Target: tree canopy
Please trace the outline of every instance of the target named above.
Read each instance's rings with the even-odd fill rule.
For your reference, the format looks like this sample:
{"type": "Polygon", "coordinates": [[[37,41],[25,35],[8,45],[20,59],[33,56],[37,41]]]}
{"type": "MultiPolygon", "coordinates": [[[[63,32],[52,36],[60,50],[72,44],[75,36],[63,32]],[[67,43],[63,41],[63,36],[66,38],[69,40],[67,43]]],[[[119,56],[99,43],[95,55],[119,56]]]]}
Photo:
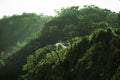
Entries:
{"type": "Polygon", "coordinates": [[[97,80],[95,79],[102,80],[120,80],[119,75],[120,61],[119,57],[120,57],[119,53],[120,51],[120,26],[118,25],[120,17],[120,12],[119,14],[111,11],[107,9],[103,9],[98,7],[94,5],[88,6],[87,5],[82,8],[80,8],[77,6],[70,7],[66,8],[63,8],[59,11],[57,11],[57,15],[53,17],[48,16],[25,13],[21,15],[16,15],[9,17],[4,17],[4,18],[0,20],[0,52],[1,50],[0,59],[0,79],[5,80],[11,79],[14,80],[70,80],[97,80]],[[63,49],[54,48],[54,44],[56,44],[57,43],[62,43],[60,44],[70,43],[70,46],[66,46],[68,47],[63,49]],[[5,52],[10,46],[15,45],[13,44],[17,44],[17,46],[13,46],[16,48],[11,51],[13,52],[7,51],[12,54],[8,56],[4,56],[5,52]],[[26,39],[30,38],[29,41],[26,39]]]}

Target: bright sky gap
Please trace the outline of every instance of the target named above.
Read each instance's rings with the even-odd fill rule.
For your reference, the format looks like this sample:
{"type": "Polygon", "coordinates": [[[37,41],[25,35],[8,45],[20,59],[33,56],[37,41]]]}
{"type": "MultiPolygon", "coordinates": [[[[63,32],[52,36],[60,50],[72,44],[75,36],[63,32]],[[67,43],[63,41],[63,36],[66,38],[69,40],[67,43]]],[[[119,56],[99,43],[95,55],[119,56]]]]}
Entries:
{"type": "Polygon", "coordinates": [[[24,13],[22,12],[29,13],[34,13],[38,14],[42,13],[46,15],[55,15],[54,9],[55,10],[59,10],[64,7],[64,8],[72,6],[78,6],[83,7],[85,5],[95,5],[101,8],[106,8],[112,10],[110,11],[119,12],[120,10],[120,0],[0,0],[0,17],[1,19],[4,15],[9,16],[16,14],[19,14],[17,15],[24,13]]]}

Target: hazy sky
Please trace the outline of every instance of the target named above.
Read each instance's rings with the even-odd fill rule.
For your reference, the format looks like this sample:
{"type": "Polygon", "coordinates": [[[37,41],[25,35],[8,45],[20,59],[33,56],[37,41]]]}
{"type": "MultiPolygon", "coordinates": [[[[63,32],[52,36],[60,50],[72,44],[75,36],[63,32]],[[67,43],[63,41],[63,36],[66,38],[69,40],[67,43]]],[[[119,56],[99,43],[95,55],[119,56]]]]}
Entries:
{"type": "Polygon", "coordinates": [[[53,15],[55,14],[54,11],[56,9],[58,10],[62,8],[63,7],[75,6],[79,6],[82,7],[84,5],[93,5],[93,4],[102,8],[106,8],[116,12],[119,12],[120,10],[120,0],[0,0],[0,18],[4,15],[22,14],[23,12],[36,13],[38,14],[43,13],[46,15],[53,15]]]}

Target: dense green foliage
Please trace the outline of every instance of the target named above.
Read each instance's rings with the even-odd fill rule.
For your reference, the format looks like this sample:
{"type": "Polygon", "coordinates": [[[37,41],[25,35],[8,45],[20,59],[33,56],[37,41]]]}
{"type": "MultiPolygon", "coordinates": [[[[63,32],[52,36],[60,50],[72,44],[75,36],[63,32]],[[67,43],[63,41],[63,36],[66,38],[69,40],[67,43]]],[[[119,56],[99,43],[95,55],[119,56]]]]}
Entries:
{"type": "Polygon", "coordinates": [[[96,6],[92,5],[93,6],[86,6],[82,8],[80,10],[78,6],[69,7],[64,9],[64,8],[59,11],[57,11],[57,15],[51,18],[47,16],[39,16],[35,14],[25,14],[18,16],[14,16],[0,20],[0,25],[4,25],[6,27],[0,27],[2,29],[0,29],[1,42],[3,41],[3,43],[8,42],[9,44],[6,43],[5,46],[1,43],[2,44],[1,48],[0,63],[0,79],[5,80],[10,80],[8,79],[17,80],[30,80],[97,80],[95,79],[102,80],[119,80],[120,62],[119,58],[120,56],[119,54],[120,50],[120,41],[119,43],[120,37],[119,20],[120,18],[118,14],[119,13],[111,12],[112,11],[106,9],[102,9],[96,6]],[[72,44],[71,45],[64,49],[58,50],[58,48],[54,49],[51,49],[53,44],[54,44],[62,41],[62,43],[68,42],[72,44]],[[20,41],[17,45],[12,51],[12,52],[9,51],[7,52],[13,54],[7,57],[3,56],[4,52],[1,50],[7,50],[9,46],[16,44],[19,40],[20,41]],[[31,36],[37,33],[38,33],[37,37],[31,36]],[[29,38],[30,37],[32,37],[32,39],[28,41],[25,40],[29,38]],[[106,30],[102,30],[100,29],[105,29],[108,27],[112,27],[106,30]],[[18,26],[16,29],[16,25],[18,26]],[[14,27],[13,29],[10,27],[14,27]],[[11,30],[15,29],[15,31],[11,30]],[[20,36],[15,36],[18,35],[20,36]]]}
{"type": "Polygon", "coordinates": [[[48,43],[54,42],[60,40],[67,40],[72,38],[76,36],[85,36],[89,34],[96,29],[101,28],[105,28],[110,26],[111,27],[118,27],[117,18],[117,13],[111,12],[111,11],[106,9],[102,9],[93,5],[94,6],[87,6],[81,9],[78,8],[80,7],[70,7],[65,9],[61,9],[60,13],[59,11],[58,14],[58,15],[52,19],[52,20],[47,23],[46,24],[42,31],[42,33],[41,33],[43,37],[42,39],[45,41],[47,41],[43,44],[50,42],[48,43]],[[50,39],[51,37],[53,39],[50,39]],[[48,41],[49,38],[50,40],[48,41]],[[48,35],[49,34],[51,35],[48,35]]]}
{"type": "Polygon", "coordinates": [[[10,17],[6,17],[0,20],[0,52],[3,51],[7,50],[5,49],[10,49],[8,48],[17,44],[17,42],[22,42],[29,38],[30,37],[31,37],[39,32],[40,32],[43,27],[45,22],[48,22],[46,21],[50,18],[49,17],[42,15],[37,15],[33,13],[24,13],[21,15],[14,15],[10,17]]]}
{"type": "Polygon", "coordinates": [[[76,42],[66,49],[65,49],[58,51],[51,51],[49,47],[45,47],[36,51],[34,55],[32,55],[28,56],[27,60],[27,64],[23,66],[23,70],[27,71],[25,72],[27,73],[21,76],[22,79],[20,80],[97,80],[120,80],[120,69],[119,71],[120,65],[120,41],[119,43],[120,38],[120,34],[116,33],[118,32],[118,30],[114,30],[108,29],[106,31],[102,30],[95,32],[94,31],[92,35],[86,37],[80,38],[76,42]],[[58,56],[55,55],[58,54],[59,54],[60,58],[60,61],[58,56]]]}

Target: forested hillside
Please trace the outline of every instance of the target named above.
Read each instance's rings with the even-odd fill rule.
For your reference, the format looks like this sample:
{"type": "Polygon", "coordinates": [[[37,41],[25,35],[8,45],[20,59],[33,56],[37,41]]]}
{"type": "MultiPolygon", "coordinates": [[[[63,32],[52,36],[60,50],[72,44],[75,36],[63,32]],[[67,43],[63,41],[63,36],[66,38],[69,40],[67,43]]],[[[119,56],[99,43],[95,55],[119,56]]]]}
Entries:
{"type": "Polygon", "coordinates": [[[106,30],[101,30],[93,32],[91,35],[85,37],[79,38],[73,44],[67,48],[60,50],[53,50],[52,52],[50,46],[45,47],[34,52],[36,53],[27,57],[27,62],[28,63],[23,66],[23,70],[27,72],[19,78],[22,80],[97,80],[120,80],[120,32],[119,34],[120,28],[119,30],[117,29],[112,30],[109,28],[106,30]]]}
{"type": "MultiPolygon", "coordinates": [[[[22,41],[29,37],[31,37],[31,39],[23,46],[18,49],[20,50],[15,51],[13,50],[10,56],[6,58],[4,56],[0,55],[0,79],[3,80],[10,80],[8,79],[15,80],[98,80],[119,80],[120,72],[120,24],[120,14],[111,11],[107,9],[103,9],[93,5],[89,6],[84,6],[84,7],[80,9],[79,6],[75,6],[66,8],[62,8],[60,11],[56,11],[57,15],[53,17],[44,16],[40,16],[33,14],[25,14],[18,16],[13,16],[8,18],[2,19],[0,23],[2,25],[3,23],[6,27],[11,26],[9,27],[9,28],[0,29],[2,34],[1,37],[1,41],[7,45],[5,47],[1,42],[1,51],[2,50],[6,49],[9,45],[14,44],[15,44],[19,41],[22,41]],[[10,27],[13,27],[14,27],[15,31],[14,33],[11,29],[10,27]],[[38,33],[37,35],[33,36],[31,35],[38,33]],[[8,21],[7,24],[3,22],[7,21],[8,21]],[[15,34],[20,35],[16,37],[14,36],[16,36],[15,34]],[[15,27],[9,25],[14,25],[15,23],[15,27]],[[70,44],[66,46],[66,43],[70,44]],[[7,41],[9,44],[6,43],[7,41]],[[18,27],[16,27],[17,24],[18,27]],[[30,29],[27,28],[30,27],[30,29]],[[7,30],[4,29],[9,29],[7,30]]],[[[19,43],[20,46],[23,43],[19,43]]],[[[5,54],[2,51],[1,54],[5,54]]]]}
{"type": "Polygon", "coordinates": [[[27,40],[31,37],[32,37],[39,32],[40,32],[44,25],[49,19],[50,17],[42,15],[37,15],[33,13],[24,13],[21,15],[15,15],[8,17],[4,17],[4,18],[0,20],[0,52],[10,48],[10,47],[15,45],[19,42],[21,43],[26,40],[27,40]]]}

